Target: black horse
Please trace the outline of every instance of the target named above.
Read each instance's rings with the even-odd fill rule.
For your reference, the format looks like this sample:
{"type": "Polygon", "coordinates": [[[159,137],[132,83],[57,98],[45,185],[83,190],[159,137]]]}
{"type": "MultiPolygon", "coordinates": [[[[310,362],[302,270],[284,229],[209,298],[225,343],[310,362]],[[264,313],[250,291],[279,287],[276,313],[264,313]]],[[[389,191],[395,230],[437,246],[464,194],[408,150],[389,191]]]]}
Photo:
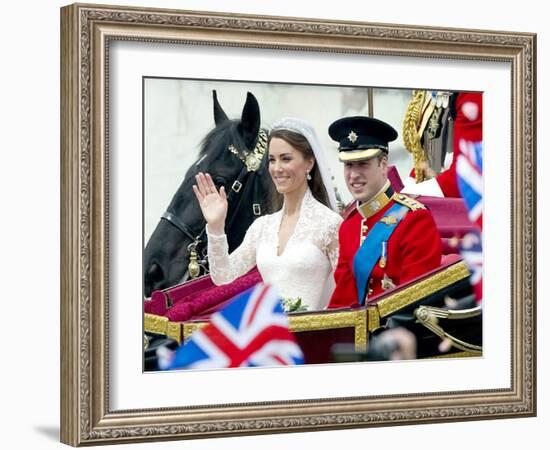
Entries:
{"type": "Polygon", "coordinates": [[[248,93],[240,120],[230,120],[221,107],[213,91],[215,128],[207,134],[202,143],[198,159],[188,170],[182,183],[179,187],[145,247],[143,264],[144,294],[148,298],[154,290],[164,289],[186,280],[189,276],[188,266],[190,262],[197,268],[196,259],[206,269],[206,243],[205,222],[192,188],[197,172],[209,173],[219,189],[223,185],[228,195],[228,210],[226,222],[226,231],[230,252],[240,244],[248,227],[259,216],[269,212],[273,186],[268,173],[266,131],[260,128],[260,112],[258,103],[253,94],[248,93]]]}

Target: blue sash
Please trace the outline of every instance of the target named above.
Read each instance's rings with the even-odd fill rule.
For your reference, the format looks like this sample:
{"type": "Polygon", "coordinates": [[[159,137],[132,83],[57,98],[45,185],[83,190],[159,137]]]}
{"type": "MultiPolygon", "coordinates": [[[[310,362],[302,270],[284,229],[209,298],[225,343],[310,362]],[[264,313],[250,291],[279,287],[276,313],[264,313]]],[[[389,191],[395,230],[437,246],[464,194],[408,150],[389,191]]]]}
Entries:
{"type": "Polygon", "coordinates": [[[353,262],[353,269],[358,295],[359,304],[364,305],[366,298],[369,278],[372,271],[382,252],[382,243],[387,242],[399,223],[409,210],[406,206],[396,203],[386,213],[373,227],[360,247],[355,254],[353,262]],[[390,217],[390,221],[385,219],[390,217]]]}

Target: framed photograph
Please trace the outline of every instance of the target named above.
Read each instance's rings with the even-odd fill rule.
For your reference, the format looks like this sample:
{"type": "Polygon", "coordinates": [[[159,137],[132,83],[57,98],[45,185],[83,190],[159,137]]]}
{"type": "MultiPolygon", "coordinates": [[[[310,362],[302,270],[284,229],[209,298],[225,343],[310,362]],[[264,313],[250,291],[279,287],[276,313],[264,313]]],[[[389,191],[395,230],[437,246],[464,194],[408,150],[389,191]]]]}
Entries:
{"type": "MultiPolygon", "coordinates": [[[[177,439],[527,416],[536,415],[535,280],[536,177],[535,136],[536,38],[534,34],[434,28],[321,20],[101,6],[73,5],[61,9],[62,110],[61,131],[62,320],[61,441],[73,446],[165,439],[177,439]],[[148,371],[144,362],[144,328],[181,341],[203,326],[200,315],[172,321],[153,311],[144,315],[144,296],[183,286],[180,273],[170,284],[144,287],[144,248],[190,166],[198,163],[201,139],[215,126],[217,102],[229,117],[239,117],[250,92],[256,99],[265,128],[282,116],[304,116],[313,123],[327,150],[330,146],[326,120],[355,115],[373,115],[392,123],[401,136],[402,113],[418,92],[479,93],[483,96],[483,352],[461,358],[430,358],[406,361],[309,364],[300,366],[239,368],[230,370],[148,371]]],[[[376,329],[387,316],[415,296],[427,295],[433,281],[392,293],[381,302],[350,311],[309,311],[290,315],[290,328],[298,333],[348,327],[355,347],[365,345],[368,332],[376,329]]],[[[327,156],[342,203],[350,201],[338,161],[336,142],[327,156]]],[[[410,169],[404,142],[398,140],[395,164],[402,177],[410,169]]],[[[442,284],[461,281],[461,268],[437,277],[442,284]]],[[[170,295],[161,298],[165,308],[172,308],[170,295]]]]}
{"type": "MultiPolygon", "coordinates": [[[[304,356],[303,364],[320,364],[344,360],[344,354],[368,345],[373,358],[380,336],[368,342],[368,335],[379,334],[390,317],[414,312],[417,304],[444,305],[444,297],[472,298],[468,269],[454,241],[460,242],[475,229],[464,206],[464,200],[448,188],[446,197],[435,197],[431,183],[416,183],[409,174],[421,155],[445,188],[444,177],[452,172],[453,148],[464,133],[464,116],[452,113],[464,105],[477,105],[482,112],[482,93],[360,86],[346,86],[205,79],[143,77],[144,243],[144,326],[148,345],[145,351],[145,371],[158,370],[156,351],[161,343],[173,347],[210,322],[210,316],[228,304],[232,298],[262,280],[279,290],[289,314],[290,327],[304,356]],[[356,310],[340,305],[328,307],[336,287],[331,269],[337,266],[337,257],[327,258],[325,242],[309,237],[309,229],[315,228],[314,236],[326,234],[329,242],[337,243],[340,217],[349,213],[353,198],[344,179],[344,164],[339,159],[338,147],[325,130],[343,113],[349,117],[374,117],[401,131],[389,150],[389,182],[395,192],[404,193],[421,189],[432,195],[415,197],[414,201],[427,207],[435,221],[433,236],[422,241],[396,238],[405,245],[409,242],[424,253],[442,243],[442,253],[427,263],[414,258],[414,274],[408,282],[398,283],[398,267],[392,265],[398,257],[393,247],[386,258],[385,283],[373,280],[367,306],[356,310]],[[328,209],[318,208],[316,220],[326,216],[328,224],[316,227],[300,217],[284,251],[278,255],[274,249],[278,241],[267,225],[280,219],[279,210],[272,205],[278,198],[272,188],[270,162],[275,163],[267,147],[260,149],[263,163],[243,171],[245,158],[238,158],[229,148],[254,147],[255,143],[235,145],[238,137],[211,139],[226,130],[239,129],[239,119],[253,107],[258,111],[253,135],[270,130],[261,125],[282,123],[291,127],[312,125],[318,145],[315,156],[327,182],[314,169],[308,187],[328,209]],[[229,192],[225,232],[228,243],[228,266],[235,268],[221,279],[216,267],[226,265],[209,250],[204,218],[192,188],[200,171],[208,173],[217,185],[229,192]],[[253,246],[243,237],[258,226],[263,228],[261,242],[253,246]],[[413,143],[413,136],[425,135],[424,146],[429,154],[413,143]],[[335,344],[342,344],[336,355],[331,350],[335,344]],[[263,215],[266,222],[251,223],[263,215]],[[311,282],[295,283],[308,277],[311,282]],[[303,239],[293,239],[299,233],[303,239]],[[218,115],[236,119],[222,119],[218,115]]],[[[460,325],[452,352],[444,356],[481,356],[482,326],[480,307],[476,315],[460,325]]],[[[409,328],[421,343],[415,357],[443,356],[436,348],[441,338],[421,324],[409,328]]],[[[481,120],[477,120],[474,135],[481,142],[481,120]]],[[[462,310],[477,307],[473,298],[462,310]]],[[[301,210],[315,203],[303,200],[301,210]]],[[[427,235],[430,230],[423,227],[422,234],[427,235]]]]}

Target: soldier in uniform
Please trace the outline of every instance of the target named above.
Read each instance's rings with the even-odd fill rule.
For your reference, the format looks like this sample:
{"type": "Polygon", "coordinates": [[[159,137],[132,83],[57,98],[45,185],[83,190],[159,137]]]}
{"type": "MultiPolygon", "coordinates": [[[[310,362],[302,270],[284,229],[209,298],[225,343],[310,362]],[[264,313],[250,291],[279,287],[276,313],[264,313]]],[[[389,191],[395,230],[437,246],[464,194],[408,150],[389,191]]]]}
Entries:
{"type": "Polygon", "coordinates": [[[397,138],[397,132],[388,124],[374,118],[356,116],[338,119],[329,128],[329,136],[339,144],[339,158],[344,164],[344,174],[347,187],[357,202],[339,229],[339,258],[335,273],[336,286],[328,308],[347,307],[364,305],[368,298],[423,274],[439,266],[442,253],[440,236],[431,214],[422,204],[407,196],[394,192],[387,177],[388,169],[388,143],[397,138]]]}
{"type": "Polygon", "coordinates": [[[415,185],[413,180],[405,181],[405,187],[402,191],[411,194],[425,195],[439,197],[461,197],[457,182],[456,167],[457,157],[460,152],[460,143],[462,140],[474,142],[482,141],[482,94],[475,92],[461,92],[456,95],[456,99],[453,103],[454,115],[455,115],[452,136],[452,143],[453,155],[452,162],[449,168],[438,173],[435,177],[427,179],[415,185]]]}
{"type": "Polygon", "coordinates": [[[474,92],[465,92],[458,94],[456,102],[456,116],[454,128],[453,151],[453,160],[451,165],[448,170],[444,171],[437,176],[436,180],[444,197],[460,197],[460,193],[457,185],[456,164],[460,151],[461,141],[482,142],[482,94],[474,92]]]}

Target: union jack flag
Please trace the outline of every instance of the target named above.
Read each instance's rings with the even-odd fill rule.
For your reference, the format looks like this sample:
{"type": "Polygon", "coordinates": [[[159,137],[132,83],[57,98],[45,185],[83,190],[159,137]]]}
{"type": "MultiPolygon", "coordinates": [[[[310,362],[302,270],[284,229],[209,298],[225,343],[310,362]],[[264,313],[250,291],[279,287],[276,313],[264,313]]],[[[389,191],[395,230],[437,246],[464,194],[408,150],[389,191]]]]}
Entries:
{"type": "Polygon", "coordinates": [[[482,289],[483,280],[482,273],[483,264],[482,241],[481,231],[483,223],[483,182],[482,175],[483,171],[482,156],[482,142],[472,142],[462,139],[459,143],[460,154],[459,154],[456,166],[458,187],[465,202],[470,220],[477,226],[478,230],[469,233],[462,238],[461,247],[461,253],[471,273],[470,280],[477,302],[481,302],[483,294],[482,289]]]}
{"type": "Polygon", "coordinates": [[[477,303],[481,302],[483,295],[482,287],[483,283],[483,263],[482,242],[481,233],[478,231],[468,232],[463,238],[462,237],[460,250],[465,262],[471,272],[470,280],[477,303]]]}
{"type": "Polygon", "coordinates": [[[176,350],[167,361],[159,356],[159,366],[164,369],[199,369],[303,364],[303,354],[288,326],[288,318],[284,312],[279,297],[269,285],[259,284],[238,296],[223,309],[212,315],[209,324],[202,329],[194,332],[187,342],[176,350]]]}
{"type": "Polygon", "coordinates": [[[465,202],[470,220],[477,225],[480,230],[482,229],[483,213],[483,193],[482,162],[482,142],[472,142],[464,140],[460,140],[459,145],[460,153],[457,157],[457,165],[456,167],[458,187],[465,202]]]}

